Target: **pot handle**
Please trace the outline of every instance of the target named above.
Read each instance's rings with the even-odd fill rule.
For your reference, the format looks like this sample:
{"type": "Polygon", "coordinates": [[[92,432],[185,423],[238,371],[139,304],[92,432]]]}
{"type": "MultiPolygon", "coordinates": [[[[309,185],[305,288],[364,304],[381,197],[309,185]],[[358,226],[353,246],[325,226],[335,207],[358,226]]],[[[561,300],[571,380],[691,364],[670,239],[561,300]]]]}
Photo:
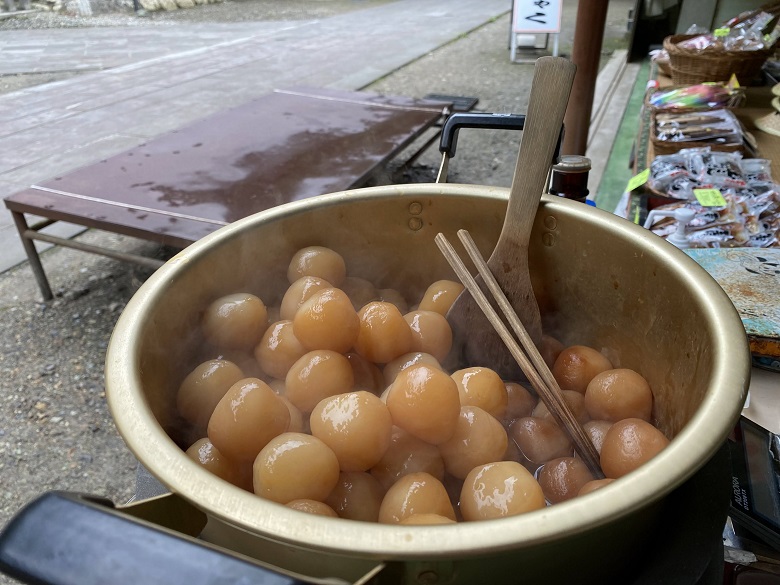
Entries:
{"type": "MultiPolygon", "coordinates": [[[[447,182],[448,167],[449,159],[454,157],[456,149],[459,128],[523,130],[525,123],[526,116],[522,114],[476,113],[454,113],[449,116],[442,126],[440,138],[439,150],[442,154],[442,159],[435,183],[443,183],[447,182]]],[[[562,126],[553,156],[552,164],[556,164],[559,158],[565,129],[562,126]]]]}
{"type": "Polygon", "coordinates": [[[448,117],[443,126],[441,132],[439,151],[453,158],[456,150],[458,131],[462,128],[499,129],[514,130],[523,130],[526,116],[521,114],[481,113],[454,113],[448,117]]]}
{"type": "Polygon", "coordinates": [[[73,493],[52,491],[44,494],[25,506],[6,526],[0,534],[0,570],[21,582],[39,585],[96,585],[109,582],[113,585],[171,585],[181,583],[188,585],[203,585],[221,583],[263,585],[307,585],[304,581],[272,571],[206,543],[131,517],[116,510],[108,500],[73,493]]]}

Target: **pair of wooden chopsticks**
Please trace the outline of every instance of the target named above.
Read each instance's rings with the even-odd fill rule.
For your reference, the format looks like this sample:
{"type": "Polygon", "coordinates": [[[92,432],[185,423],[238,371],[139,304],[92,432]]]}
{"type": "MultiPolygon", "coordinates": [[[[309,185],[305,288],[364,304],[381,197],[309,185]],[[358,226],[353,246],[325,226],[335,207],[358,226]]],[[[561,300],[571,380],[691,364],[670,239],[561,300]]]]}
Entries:
{"type": "Polygon", "coordinates": [[[599,463],[599,455],[589,437],[575,417],[563,397],[562,391],[528,333],[501,289],[467,230],[457,231],[459,238],[513,331],[522,345],[522,349],[494,308],[451,244],[443,234],[439,233],[435,238],[437,245],[463,284],[473,297],[484,314],[501,338],[539,396],[555,419],[573,442],[578,453],[596,479],[605,478],[599,463]]]}

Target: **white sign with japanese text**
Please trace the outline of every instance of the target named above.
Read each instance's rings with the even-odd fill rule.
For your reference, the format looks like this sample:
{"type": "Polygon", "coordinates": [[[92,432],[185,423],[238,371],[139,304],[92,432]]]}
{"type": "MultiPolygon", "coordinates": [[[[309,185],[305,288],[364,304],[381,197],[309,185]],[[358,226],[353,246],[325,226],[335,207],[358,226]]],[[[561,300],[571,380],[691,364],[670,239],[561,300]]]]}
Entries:
{"type": "Polygon", "coordinates": [[[559,33],[561,28],[562,0],[514,0],[513,15],[513,32],[530,34],[549,33],[559,33]]]}

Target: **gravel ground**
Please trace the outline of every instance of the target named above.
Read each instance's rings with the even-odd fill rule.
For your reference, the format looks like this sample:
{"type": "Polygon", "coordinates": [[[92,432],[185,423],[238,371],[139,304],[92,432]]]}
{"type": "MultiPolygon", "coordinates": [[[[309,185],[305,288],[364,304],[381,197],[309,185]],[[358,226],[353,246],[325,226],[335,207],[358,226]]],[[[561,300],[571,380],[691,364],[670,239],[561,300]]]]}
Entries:
{"type": "MultiPolygon", "coordinates": [[[[42,303],[29,267],[25,264],[0,275],[0,326],[5,333],[0,339],[0,366],[4,380],[0,409],[0,526],[27,501],[46,490],[72,490],[105,496],[117,502],[124,502],[134,493],[136,461],[119,438],[105,404],[103,369],[104,355],[116,318],[150,272],[116,261],[56,247],[44,254],[43,261],[56,295],[54,302],[42,303]]],[[[479,97],[479,110],[502,112],[524,112],[533,65],[510,63],[507,46],[508,17],[502,17],[368,86],[367,90],[419,97],[432,93],[479,97]]],[[[242,0],[140,18],[125,13],[95,17],[114,26],[124,21],[149,26],[196,21],[200,22],[303,17],[304,6],[307,18],[366,6],[388,0],[287,0],[283,3],[265,0],[242,0]]],[[[491,132],[461,131],[457,155],[450,165],[451,181],[508,186],[511,180],[520,135],[505,131],[491,132]]],[[[131,251],[141,251],[165,257],[170,251],[157,249],[148,243],[113,235],[87,232],[80,239],[131,251]]],[[[435,147],[423,156],[411,172],[390,174],[385,180],[404,182],[433,180],[439,158],[435,147]]],[[[45,14],[24,20],[30,26],[83,26],[72,19],[45,14]]],[[[0,77],[0,90],[13,91],[13,84],[45,83],[58,77],[20,76],[18,80],[0,77]]],[[[620,27],[616,25],[604,48],[614,48],[622,42],[620,27]]],[[[0,30],[12,26],[8,20],[0,23],[0,30]]],[[[15,583],[1,575],[0,583],[15,583]]]]}

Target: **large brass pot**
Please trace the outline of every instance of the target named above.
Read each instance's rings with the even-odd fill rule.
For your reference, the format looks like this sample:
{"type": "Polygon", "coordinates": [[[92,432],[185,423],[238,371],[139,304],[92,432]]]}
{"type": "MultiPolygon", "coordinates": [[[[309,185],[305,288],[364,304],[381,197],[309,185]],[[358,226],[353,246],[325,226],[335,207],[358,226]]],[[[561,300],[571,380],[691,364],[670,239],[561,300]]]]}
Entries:
{"type": "Polygon", "coordinates": [[[108,349],[106,368],[108,402],[121,434],[137,458],[166,486],[207,513],[210,519],[203,538],[286,569],[317,577],[337,577],[354,582],[382,561],[392,582],[514,583],[526,578],[547,583],[601,581],[621,563],[611,564],[646,545],[643,540],[664,498],[693,475],[720,448],[740,413],[749,379],[749,353],[743,326],[731,302],[711,277],[684,253],[632,223],[582,204],[547,196],[542,198],[531,239],[531,266],[547,329],[569,344],[584,344],[604,350],[616,366],[634,368],[646,376],[655,393],[655,414],[663,431],[673,439],[667,449],[639,470],[590,495],[524,515],[493,521],[431,527],[399,527],[309,516],[263,500],[222,481],[191,462],[171,437],[176,436],[174,399],[179,383],[198,355],[197,319],[202,309],[218,295],[251,290],[272,305],[286,287],[286,266],[295,249],[312,244],[328,245],[342,253],[352,274],[371,278],[381,287],[400,287],[415,300],[432,280],[453,277],[432,239],[440,230],[456,243],[456,229],[468,228],[487,257],[501,229],[508,190],[474,185],[415,185],[365,189],[327,195],[279,207],[231,224],[180,252],[142,286],[120,317],[108,349]]]}

